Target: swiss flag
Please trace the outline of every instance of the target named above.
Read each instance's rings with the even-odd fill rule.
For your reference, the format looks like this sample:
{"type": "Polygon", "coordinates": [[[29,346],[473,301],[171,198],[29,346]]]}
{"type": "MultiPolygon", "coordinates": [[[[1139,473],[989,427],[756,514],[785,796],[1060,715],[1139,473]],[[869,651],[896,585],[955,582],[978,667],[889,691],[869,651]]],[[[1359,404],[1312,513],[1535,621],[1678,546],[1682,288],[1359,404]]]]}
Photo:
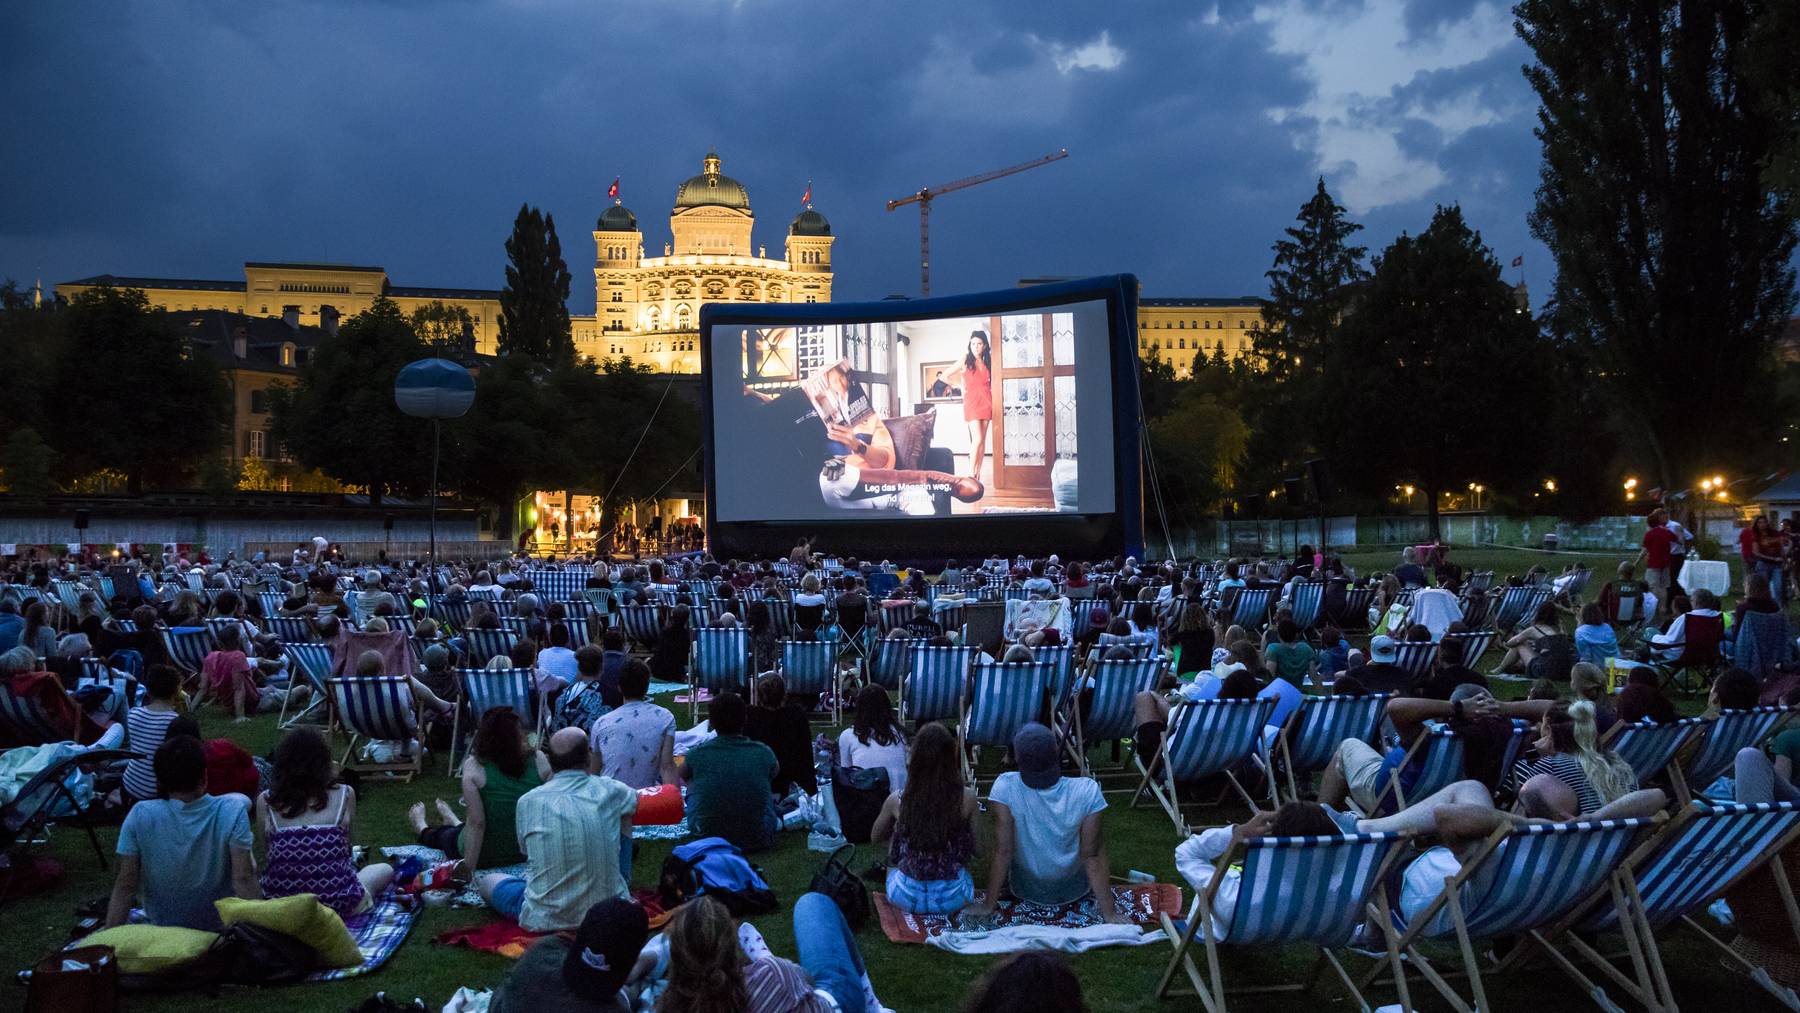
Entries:
{"type": "Polygon", "coordinates": [[[1523,255],[1518,255],[1511,261],[1511,266],[1515,268],[1522,267],[1523,263],[1523,255]]]}
{"type": "Polygon", "coordinates": [[[620,180],[616,176],[615,179],[610,185],[606,196],[610,199],[618,197],[620,190],[620,180]]]}
{"type": "Polygon", "coordinates": [[[802,201],[802,205],[805,206],[809,205],[811,200],[811,183],[809,181],[803,194],[802,201]]]}

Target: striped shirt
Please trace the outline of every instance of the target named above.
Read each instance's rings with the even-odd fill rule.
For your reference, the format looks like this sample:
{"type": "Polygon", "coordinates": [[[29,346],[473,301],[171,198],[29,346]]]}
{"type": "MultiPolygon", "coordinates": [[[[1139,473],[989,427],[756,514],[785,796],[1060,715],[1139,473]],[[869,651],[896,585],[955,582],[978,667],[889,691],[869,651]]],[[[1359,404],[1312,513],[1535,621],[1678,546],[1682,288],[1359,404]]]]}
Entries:
{"type": "Polygon", "coordinates": [[[519,918],[520,927],[533,932],[572,930],[580,925],[589,908],[604,900],[629,897],[629,885],[619,869],[621,821],[636,812],[637,793],[616,780],[567,769],[520,797],[515,814],[518,839],[529,865],[526,892],[519,918]]]}
{"type": "Polygon", "coordinates": [[[1549,774],[1564,784],[1577,795],[1580,815],[1592,814],[1602,807],[1606,801],[1592,784],[1575,756],[1563,752],[1532,760],[1521,760],[1516,763],[1513,773],[1514,786],[1522,786],[1529,779],[1540,774],[1549,774]]]}
{"type": "Polygon", "coordinates": [[[180,714],[175,710],[162,711],[135,706],[126,715],[127,748],[145,755],[127,763],[123,777],[124,788],[132,796],[138,799],[156,798],[159,793],[152,757],[165,738],[169,726],[180,714]]]}

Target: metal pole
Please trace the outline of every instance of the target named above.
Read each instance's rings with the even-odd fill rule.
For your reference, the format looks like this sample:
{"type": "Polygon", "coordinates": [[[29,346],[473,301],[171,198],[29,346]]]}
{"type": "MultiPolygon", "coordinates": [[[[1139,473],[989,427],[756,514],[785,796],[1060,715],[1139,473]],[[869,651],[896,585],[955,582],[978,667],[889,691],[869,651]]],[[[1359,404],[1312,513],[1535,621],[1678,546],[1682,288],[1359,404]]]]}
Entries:
{"type": "Polygon", "coordinates": [[[430,591],[433,602],[438,592],[438,575],[435,542],[435,528],[438,492],[438,474],[441,445],[440,428],[440,420],[433,417],[433,441],[434,447],[431,478],[431,498],[429,512],[429,541],[430,591]]]}
{"type": "Polygon", "coordinates": [[[919,201],[920,217],[921,265],[921,297],[929,297],[929,251],[928,228],[931,200],[930,196],[922,196],[919,201]]]}

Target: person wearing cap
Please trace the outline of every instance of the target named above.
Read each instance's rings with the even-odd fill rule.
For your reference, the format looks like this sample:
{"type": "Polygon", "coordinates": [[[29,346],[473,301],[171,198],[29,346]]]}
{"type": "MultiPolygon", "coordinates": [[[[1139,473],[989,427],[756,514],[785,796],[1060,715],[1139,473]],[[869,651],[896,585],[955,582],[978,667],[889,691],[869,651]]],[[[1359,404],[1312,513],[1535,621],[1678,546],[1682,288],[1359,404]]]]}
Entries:
{"type": "Polygon", "coordinates": [[[1397,665],[1398,645],[1394,638],[1384,635],[1379,635],[1371,639],[1368,655],[1368,662],[1357,670],[1358,679],[1374,693],[1412,692],[1418,679],[1397,665]]]}
{"type": "Polygon", "coordinates": [[[1062,777],[1060,751],[1055,732],[1036,722],[1026,724],[1013,738],[1013,753],[1018,769],[999,775],[988,799],[994,816],[995,840],[986,894],[970,908],[978,916],[988,915],[1000,897],[1007,894],[1032,903],[1052,905],[1068,904],[1092,893],[1101,916],[1111,924],[1126,920],[1113,906],[1100,814],[1108,806],[1098,783],[1090,777],[1062,777]]]}
{"type": "MultiPolygon", "coordinates": [[[[1512,734],[1511,718],[1538,722],[1555,702],[1542,700],[1499,703],[1485,686],[1469,684],[1457,687],[1449,701],[1399,696],[1387,702],[1384,716],[1394,727],[1398,744],[1381,753],[1360,738],[1343,741],[1321,778],[1318,802],[1335,809],[1343,809],[1347,800],[1353,800],[1364,813],[1391,812],[1396,801],[1394,792],[1386,792],[1389,782],[1397,778],[1401,792],[1409,792],[1421,772],[1423,750],[1406,764],[1406,751],[1431,722],[1444,724],[1463,741],[1463,778],[1479,783],[1489,794],[1497,789],[1503,772],[1502,765],[1512,734]]],[[[1363,674],[1373,665],[1360,669],[1358,677],[1368,684],[1363,674]]]]}
{"type": "Polygon", "coordinates": [[[488,1007],[490,1013],[546,1013],[551,1010],[596,1013],[629,1013],[633,1004],[623,989],[649,938],[648,918],[640,906],[628,900],[614,898],[598,902],[588,909],[572,939],[559,933],[546,937],[524,953],[495,992],[488,1007]]]}

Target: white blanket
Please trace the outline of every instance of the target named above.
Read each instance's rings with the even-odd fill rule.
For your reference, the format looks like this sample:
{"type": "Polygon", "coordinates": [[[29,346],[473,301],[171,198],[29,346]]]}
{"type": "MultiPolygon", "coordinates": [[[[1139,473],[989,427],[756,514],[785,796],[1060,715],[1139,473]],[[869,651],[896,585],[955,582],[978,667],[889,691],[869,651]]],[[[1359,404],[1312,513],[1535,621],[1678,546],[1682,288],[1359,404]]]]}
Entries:
{"type": "Polygon", "coordinates": [[[985,931],[946,932],[931,936],[926,940],[929,944],[954,953],[971,954],[988,954],[1007,953],[1023,950],[1043,950],[1070,953],[1080,953],[1103,947],[1123,945],[1133,946],[1157,943],[1168,938],[1158,929],[1147,929],[1134,925],[1098,924],[1076,929],[1039,925],[1017,925],[985,931]]]}

